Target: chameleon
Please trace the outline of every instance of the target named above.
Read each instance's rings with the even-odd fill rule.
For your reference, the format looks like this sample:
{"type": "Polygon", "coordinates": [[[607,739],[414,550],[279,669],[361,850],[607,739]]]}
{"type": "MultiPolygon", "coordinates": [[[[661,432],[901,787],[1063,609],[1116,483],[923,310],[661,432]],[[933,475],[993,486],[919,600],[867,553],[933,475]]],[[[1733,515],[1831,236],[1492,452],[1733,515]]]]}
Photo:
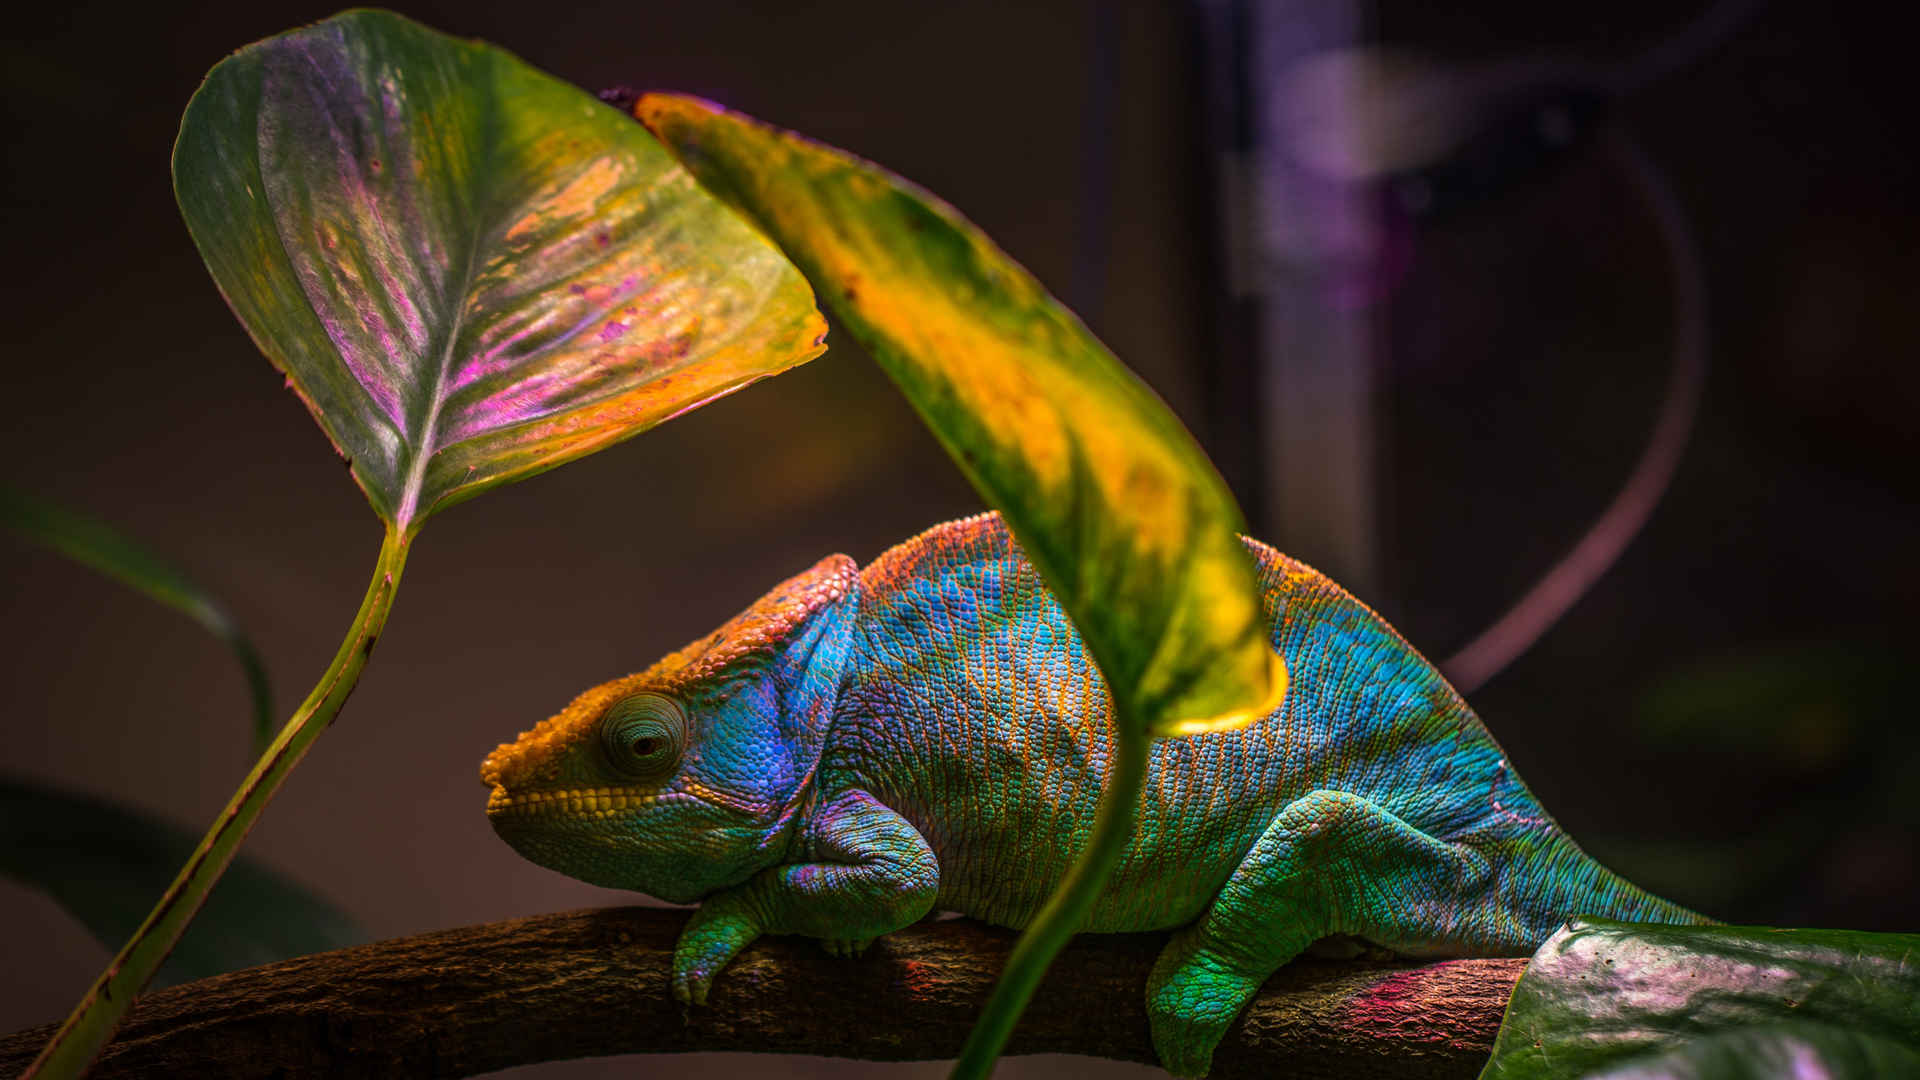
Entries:
{"type": "MultiPolygon", "coordinates": [[[[637,890],[674,903],[700,903],[675,945],[671,991],[682,1004],[704,1005],[716,974],[762,933],[813,936],[844,955],[935,912],[955,912],[1014,929],[1027,925],[1089,838],[1115,740],[1108,690],[1080,635],[995,512],[941,524],[886,551],[864,568],[836,554],[778,586],[723,626],[640,672],[596,686],[483,761],[489,824],[530,861],[599,885],[637,890]]],[[[1174,1076],[1205,1076],[1218,1042],[1268,975],[1320,939],[1360,940],[1405,956],[1528,955],[1573,913],[1652,922],[1707,921],[1624,881],[1584,854],[1539,805],[1467,702],[1388,623],[1325,576],[1258,541],[1246,538],[1272,639],[1291,675],[1279,708],[1242,729],[1156,740],[1129,841],[1081,929],[1089,932],[1174,931],[1150,973],[1145,993],[1154,1049],[1174,1076]]]]}

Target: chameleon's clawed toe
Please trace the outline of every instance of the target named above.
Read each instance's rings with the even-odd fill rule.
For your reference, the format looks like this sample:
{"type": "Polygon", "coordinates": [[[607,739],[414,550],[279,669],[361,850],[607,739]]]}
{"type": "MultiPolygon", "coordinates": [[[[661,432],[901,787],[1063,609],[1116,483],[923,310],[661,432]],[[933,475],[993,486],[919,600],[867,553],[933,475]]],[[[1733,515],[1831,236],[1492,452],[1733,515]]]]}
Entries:
{"type": "Polygon", "coordinates": [[[706,1004],[712,980],[711,975],[699,972],[676,970],[671,977],[671,988],[674,999],[682,1005],[695,1006],[702,1006],[706,1004]]]}
{"type": "Polygon", "coordinates": [[[830,954],[845,959],[853,959],[862,955],[875,939],[871,937],[865,938],[821,938],[822,947],[830,954]]]}
{"type": "Polygon", "coordinates": [[[1217,1030],[1210,1030],[1186,1017],[1166,1017],[1155,1015],[1153,1019],[1152,1040],[1161,1064],[1170,1074],[1183,1080],[1199,1080],[1210,1071],[1213,1052],[1222,1033],[1217,1030]]]}

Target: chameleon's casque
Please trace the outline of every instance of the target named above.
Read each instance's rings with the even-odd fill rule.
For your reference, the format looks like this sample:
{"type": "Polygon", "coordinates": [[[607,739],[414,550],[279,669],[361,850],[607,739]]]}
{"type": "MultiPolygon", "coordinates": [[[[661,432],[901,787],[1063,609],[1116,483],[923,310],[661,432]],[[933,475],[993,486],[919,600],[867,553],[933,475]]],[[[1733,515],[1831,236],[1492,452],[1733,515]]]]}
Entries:
{"type": "MultiPolygon", "coordinates": [[[[701,1003],[716,972],[760,933],[806,933],[844,950],[944,909],[1019,928],[1031,919],[1087,842],[1113,741],[1108,693],[1077,632],[993,513],[940,525],[886,552],[864,570],[836,555],[782,585],[723,627],[640,673],[594,688],[483,763],[493,827],[526,858],[580,878],[680,902],[703,901],[675,952],[674,991],[701,1003]]],[[[1097,931],[1176,929],[1146,988],[1156,1050],[1172,1073],[1202,1076],[1220,1037],[1266,976],[1318,938],[1347,933],[1408,955],[1527,954],[1571,913],[1653,921],[1699,921],[1699,916],[1642,892],[1586,857],[1540,808],[1468,705],[1390,626],[1324,576],[1250,539],[1273,641],[1290,669],[1290,692],[1278,711],[1245,729],[1156,742],[1133,835],[1083,929],[1097,931]]]]}

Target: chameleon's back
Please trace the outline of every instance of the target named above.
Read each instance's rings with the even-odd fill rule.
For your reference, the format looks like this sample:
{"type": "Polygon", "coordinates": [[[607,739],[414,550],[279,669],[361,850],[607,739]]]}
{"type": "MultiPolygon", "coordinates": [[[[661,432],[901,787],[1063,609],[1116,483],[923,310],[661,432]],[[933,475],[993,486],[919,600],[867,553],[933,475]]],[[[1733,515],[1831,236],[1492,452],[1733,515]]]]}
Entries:
{"type": "MultiPolygon", "coordinates": [[[[1361,796],[1433,839],[1485,852],[1493,869],[1481,885],[1486,915],[1460,921],[1461,940],[1385,942],[1406,950],[1524,949],[1566,913],[1551,892],[1606,899],[1620,915],[1686,913],[1637,892],[1587,859],[1564,838],[1507,764],[1497,744],[1453,688],[1384,621],[1324,576],[1256,541],[1250,541],[1277,647],[1290,667],[1288,698],[1276,713],[1240,731],[1162,740],[1153,749],[1136,832],[1086,928],[1099,931],[1177,927],[1198,917],[1284,806],[1312,791],[1331,790],[1361,796]]],[[[1109,705],[1103,682],[1074,629],[994,514],[943,524],[883,554],[862,572],[859,638],[820,776],[826,790],[866,789],[919,828],[940,859],[940,906],[1008,925],[1024,925],[1063,875],[1090,832],[1111,742],[1109,705]]],[[[1477,910],[1472,896],[1462,896],[1462,911],[1477,910]]]]}

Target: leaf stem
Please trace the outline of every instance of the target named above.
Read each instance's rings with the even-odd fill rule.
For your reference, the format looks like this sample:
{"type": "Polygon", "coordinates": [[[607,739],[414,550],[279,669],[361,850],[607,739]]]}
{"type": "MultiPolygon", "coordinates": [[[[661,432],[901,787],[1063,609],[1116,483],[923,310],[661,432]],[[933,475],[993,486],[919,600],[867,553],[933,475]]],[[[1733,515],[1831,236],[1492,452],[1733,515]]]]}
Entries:
{"type": "Polygon", "coordinates": [[[388,616],[414,532],[389,525],[369,587],[354,621],[325,674],[261,756],[148,917],[93,984],[21,1079],[66,1080],[80,1075],[111,1036],[134,999],[162,963],[236,853],[238,847],[282,782],[341,708],[354,687],[388,616]]]}
{"type": "Polygon", "coordinates": [[[1119,700],[1115,700],[1115,762],[1087,847],[1019,938],[951,1072],[949,1080],[980,1080],[988,1075],[1053,958],[1081,927],[1130,836],[1153,739],[1140,724],[1130,723],[1119,700]]]}

